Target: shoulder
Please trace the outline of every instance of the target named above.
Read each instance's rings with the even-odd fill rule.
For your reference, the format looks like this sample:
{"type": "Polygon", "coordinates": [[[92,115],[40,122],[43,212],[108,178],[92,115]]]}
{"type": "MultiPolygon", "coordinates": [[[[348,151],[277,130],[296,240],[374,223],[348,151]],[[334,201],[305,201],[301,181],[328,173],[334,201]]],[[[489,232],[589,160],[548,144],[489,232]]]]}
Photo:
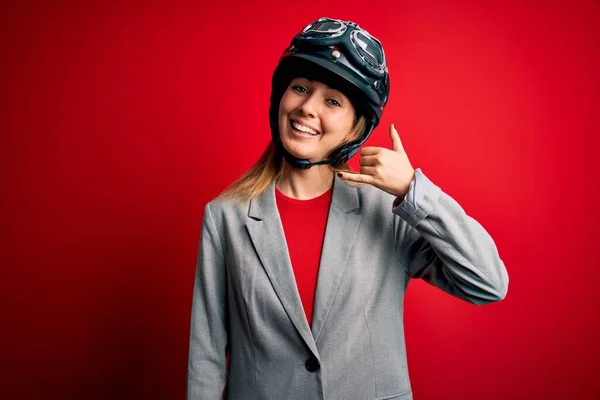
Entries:
{"type": "Polygon", "coordinates": [[[239,215],[239,216],[247,214],[248,207],[248,203],[244,203],[242,200],[235,198],[222,198],[218,197],[213,199],[206,203],[204,211],[205,215],[210,214],[212,218],[222,217],[223,216],[230,215],[235,216],[239,215]]]}

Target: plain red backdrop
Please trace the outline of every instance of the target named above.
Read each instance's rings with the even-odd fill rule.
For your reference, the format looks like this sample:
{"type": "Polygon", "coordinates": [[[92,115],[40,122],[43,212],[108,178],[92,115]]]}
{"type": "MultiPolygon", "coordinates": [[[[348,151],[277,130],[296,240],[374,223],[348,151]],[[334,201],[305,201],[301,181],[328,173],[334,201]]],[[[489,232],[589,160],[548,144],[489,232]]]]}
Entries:
{"type": "Polygon", "coordinates": [[[392,94],[382,122],[367,145],[389,146],[388,126],[395,122],[411,161],[454,198],[492,234],[511,277],[508,295],[503,302],[481,307],[465,303],[419,281],[411,283],[405,310],[409,367],[415,399],[600,399],[600,269],[598,242],[599,149],[595,136],[600,133],[600,4],[596,1],[505,2],[471,1],[367,2],[363,1],[295,2],[263,1],[252,5],[239,0],[189,3],[156,2],[3,2],[0,14],[0,114],[1,232],[0,397],[7,399],[183,399],[185,395],[190,308],[203,206],[255,162],[270,140],[267,116],[270,76],[279,55],[294,33],[321,15],[355,20],[383,41],[389,61],[392,94]]]}

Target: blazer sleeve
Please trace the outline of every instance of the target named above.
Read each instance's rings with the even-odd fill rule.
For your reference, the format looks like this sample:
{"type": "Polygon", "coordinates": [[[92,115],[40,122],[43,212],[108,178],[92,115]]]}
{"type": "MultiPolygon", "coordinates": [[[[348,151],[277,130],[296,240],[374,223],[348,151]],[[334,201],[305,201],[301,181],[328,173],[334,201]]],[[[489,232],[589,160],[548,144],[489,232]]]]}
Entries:
{"type": "Polygon", "coordinates": [[[395,198],[391,211],[402,219],[395,219],[396,245],[396,252],[409,277],[420,278],[454,296],[477,305],[481,305],[502,300],[506,296],[509,280],[506,268],[491,237],[481,224],[467,214],[455,200],[445,193],[423,174],[418,168],[405,198],[395,198]]]}
{"type": "Polygon", "coordinates": [[[227,273],[220,238],[208,203],[205,207],[198,253],[193,292],[190,333],[188,367],[187,400],[212,399],[221,399],[226,380],[226,353],[228,344],[227,325],[227,273]]]}

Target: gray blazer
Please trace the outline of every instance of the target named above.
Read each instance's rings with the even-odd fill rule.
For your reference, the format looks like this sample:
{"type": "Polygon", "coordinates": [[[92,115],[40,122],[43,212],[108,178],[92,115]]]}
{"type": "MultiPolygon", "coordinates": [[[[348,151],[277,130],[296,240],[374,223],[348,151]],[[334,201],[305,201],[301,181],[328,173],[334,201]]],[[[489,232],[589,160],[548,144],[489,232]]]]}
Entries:
{"type": "Polygon", "coordinates": [[[406,356],[403,320],[404,293],[411,278],[420,278],[459,298],[478,305],[502,300],[507,292],[508,274],[490,235],[449,196],[418,170],[405,199],[396,198],[370,185],[351,185],[335,177],[317,284],[312,326],[307,322],[299,296],[276,203],[274,185],[244,207],[231,200],[214,200],[206,205],[199,248],[191,318],[187,399],[220,399],[227,380],[227,399],[325,399],[329,400],[412,399],[406,356]],[[227,379],[226,348],[229,352],[229,375],[227,379]]]}

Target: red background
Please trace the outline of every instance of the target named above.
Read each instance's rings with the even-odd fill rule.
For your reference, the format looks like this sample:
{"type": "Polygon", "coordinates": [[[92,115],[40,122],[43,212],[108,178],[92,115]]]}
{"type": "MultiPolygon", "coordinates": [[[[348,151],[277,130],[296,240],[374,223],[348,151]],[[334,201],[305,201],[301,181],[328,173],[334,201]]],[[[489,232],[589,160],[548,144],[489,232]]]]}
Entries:
{"type": "Polygon", "coordinates": [[[185,395],[190,308],[197,247],[204,204],[255,162],[269,141],[267,113],[270,77],[278,57],[294,33],[319,15],[355,20],[383,41],[389,61],[392,92],[382,123],[367,144],[389,147],[388,126],[395,121],[411,162],[451,195],[492,234],[510,274],[509,295],[500,303],[476,308],[417,280],[407,293],[406,322],[409,369],[416,399],[600,399],[600,268],[598,242],[599,149],[595,137],[599,133],[600,79],[600,5],[597,1],[505,2],[377,2],[321,1],[317,3],[264,1],[252,6],[240,0],[187,4],[166,2],[16,2],[1,5],[0,52],[1,300],[0,397],[7,399],[183,399],[185,395]]]}

